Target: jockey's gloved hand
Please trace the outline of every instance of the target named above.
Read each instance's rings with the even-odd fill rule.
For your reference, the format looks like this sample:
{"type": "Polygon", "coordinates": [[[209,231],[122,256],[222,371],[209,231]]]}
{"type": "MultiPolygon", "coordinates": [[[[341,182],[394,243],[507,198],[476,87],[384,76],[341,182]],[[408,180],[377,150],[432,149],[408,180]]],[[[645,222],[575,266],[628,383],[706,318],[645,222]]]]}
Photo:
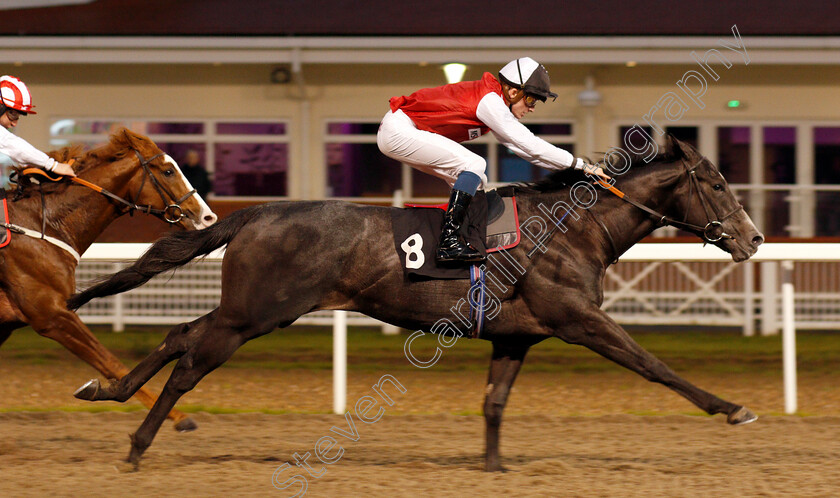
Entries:
{"type": "Polygon", "coordinates": [[[588,164],[584,164],[583,171],[593,176],[599,177],[599,179],[606,181],[611,180],[611,177],[605,173],[605,172],[600,166],[596,165],[588,164]]]}
{"type": "Polygon", "coordinates": [[[71,166],[66,163],[56,162],[54,166],[51,171],[54,173],[65,176],[75,177],[76,176],[71,166]]]}

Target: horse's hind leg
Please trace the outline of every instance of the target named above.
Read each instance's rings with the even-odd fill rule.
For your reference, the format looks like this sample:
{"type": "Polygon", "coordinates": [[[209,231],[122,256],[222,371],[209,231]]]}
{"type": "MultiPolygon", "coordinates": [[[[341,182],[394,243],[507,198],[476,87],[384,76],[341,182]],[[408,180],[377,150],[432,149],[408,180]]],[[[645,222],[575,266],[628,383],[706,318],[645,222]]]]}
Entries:
{"type": "Polygon", "coordinates": [[[150,411],[137,431],[131,435],[131,448],[128,461],[137,466],[143,453],[150,446],[166,415],[183,395],[194,388],[203,377],[222,364],[246,341],[269,332],[275,328],[273,324],[258,331],[245,331],[239,328],[218,326],[219,319],[211,323],[211,328],[198,337],[195,343],[178,362],[155,405],[150,411]]]}
{"type": "Polygon", "coordinates": [[[582,345],[607,358],[641,375],[650,381],[663,384],[684,397],[709,414],[727,413],[727,422],[734,425],[748,423],[757,419],[756,415],[746,408],[723,400],[695,386],[679,376],[664,363],[639,345],[616,323],[604,311],[593,307],[577,319],[574,324],[561,329],[556,335],[567,342],[582,345]]]}
{"type": "Polygon", "coordinates": [[[137,392],[141,387],[167,364],[173,360],[179,358],[185,354],[189,348],[212,323],[216,310],[189,323],[183,323],[173,327],[159,346],[132,370],[117,381],[107,386],[101,386],[98,379],[93,379],[78,389],[74,394],[76,398],[90,401],[109,400],[123,402],[127,400],[137,392]]]}

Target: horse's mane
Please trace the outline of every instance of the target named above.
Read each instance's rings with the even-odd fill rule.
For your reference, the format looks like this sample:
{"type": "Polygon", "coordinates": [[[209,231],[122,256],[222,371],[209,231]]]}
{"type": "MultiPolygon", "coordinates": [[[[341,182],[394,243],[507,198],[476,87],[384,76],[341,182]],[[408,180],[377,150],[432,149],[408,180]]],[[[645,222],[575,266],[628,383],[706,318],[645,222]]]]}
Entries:
{"type": "MultiPolygon", "coordinates": [[[[48,152],[48,156],[60,162],[75,160],[73,167],[77,175],[83,173],[89,169],[104,162],[111,163],[120,159],[130,152],[134,146],[133,141],[150,141],[144,137],[124,128],[120,128],[110,135],[108,142],[88,150],[82,145],[73,145],[48,152]]],[[[13,168],[19,181],[13,191],[15,200],[42,193],[51,195],[65,192],[70,184],[69,180],[54,182],[47,181],[40,179],[40,185],[24,179],[22,171],[28,167],[15,166],[13,168]]]]}
{"type": "MultiPolygon", "coordinates": [[[[544,178],[533,182],[523,182],[506,185],[497,189],[497,193],[502,196],[511,196],[516,192],[547,193],[560,191],[568,188],[580,181],[589,181],[589,177],[582,171],[570,168],[564,170],[554,171],[544,178]]],[[[608,157],[604,154],[600,154],[607,159],[614,169],[631,172],[640,170],[649,164],[673,162],[684,157],[684,153],[674,141],[669,139],[664,149],[652,158],[645,160],[646,156],[639,154],[632,154],[623,150],[623,154],[614,151],[608,157]]]]}

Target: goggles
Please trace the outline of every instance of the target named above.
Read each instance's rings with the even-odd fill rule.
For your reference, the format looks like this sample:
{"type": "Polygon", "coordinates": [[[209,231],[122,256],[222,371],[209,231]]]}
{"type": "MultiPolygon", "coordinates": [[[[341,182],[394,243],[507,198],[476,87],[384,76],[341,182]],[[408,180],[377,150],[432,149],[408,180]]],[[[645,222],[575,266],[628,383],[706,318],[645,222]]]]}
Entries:
{"type": "Polygon", "coordinates": [[[534,108],[540,100],[536,96],[529,94],[526,93],[523,99],[524,104],[529,108],[534,108]]]}
{"type": "Polygon", "coordinates": [[[19,111],[15,109],[8,109],[7,108],[6,113],[11,121],[16,121],[22,116],[26,116],[26,113],[24,112],[19,111]]]}

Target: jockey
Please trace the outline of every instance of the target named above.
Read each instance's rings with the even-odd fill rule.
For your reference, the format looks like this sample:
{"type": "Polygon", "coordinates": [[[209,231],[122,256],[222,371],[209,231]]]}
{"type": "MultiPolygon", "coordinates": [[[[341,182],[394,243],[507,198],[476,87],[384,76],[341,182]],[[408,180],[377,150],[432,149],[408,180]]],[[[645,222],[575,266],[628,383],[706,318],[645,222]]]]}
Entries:
{"type": "Polygon", "coordinates": [[[68,164],[59,162],[49,157],[23,139],[8,131],[17,125],[20,116],[25,116],[30,113],[34,114],[31,95],[26,86],[21,80],[13,76],[5,75],[0,77],[0,151],[20,165],[36,166],[55,173],[66,176],[75,176],[72,167],[68,164]]]}
{"type": "Polygon", "coordinates": [[[477,138],[491,130],[498,141],[522,158],[540,167],[557,170],[572,168],[583,170],[605,179],[609,178],[600,167],[590,165],[566,151],[539,138],[518,121],[534,110],[538,101],[545,102],[549,97],[556,100],[557,94],[550,92],[550,80],[545,68],[528,56],[512,61],[503,67],[497,77],[485,72],[481,80],[457,83],[434,88],[422,89],[408,96],[390,98],[390,110],[383,118],[377,137],[378,146],[385,155],[445,180],[452,188],[436,256],[437,262],[479,262],[485,258],[482,253],[464,241],[459,232],[472,197],[487,180],[485,159],[458,143],[477,138]]]}

